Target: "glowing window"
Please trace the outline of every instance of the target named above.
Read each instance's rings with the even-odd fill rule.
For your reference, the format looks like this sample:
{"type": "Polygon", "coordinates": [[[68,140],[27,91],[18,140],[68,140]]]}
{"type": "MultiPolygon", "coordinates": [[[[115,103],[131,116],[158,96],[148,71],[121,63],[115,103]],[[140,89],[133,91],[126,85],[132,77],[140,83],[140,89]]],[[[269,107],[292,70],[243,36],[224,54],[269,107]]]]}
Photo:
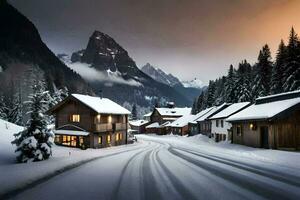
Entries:
{"type": "Polygon", "coordinates": [[[102,136],[99,136],[98,139],[98,144],[102,144],[102,136]]]}
{"type": "Polygon", "coordinates": [[[76,114],[72,114],[74,115],[71,115],[71,122],[80,122],[80,115],[76,114]]]}
{"type": "Polygon", "coordinates": [[[121,132],[119,135],[119,139],[122,140],[123,138],[123,136],[121,132]]]}
{"type": "Polygon", "coordinates": [[[107,143],[110,144],[111,142],[111,135],[107,135],[107,143]]]}
{"type": "Polygon", "coordinates": [[[119,134],[117,132],[116,137],[116,141],[119,141],[119,134]]]}
{"type": "Polygon", "coordinates": [[[112,118],[110,114],[108,117],[108,123],[111,123],[112,122],[112,118]]]}
{"type": "Polygon", "coordinates": [[[96,123],[100,123],[101,121],[101,115],[99,113],[96,117],[96,123]]]}

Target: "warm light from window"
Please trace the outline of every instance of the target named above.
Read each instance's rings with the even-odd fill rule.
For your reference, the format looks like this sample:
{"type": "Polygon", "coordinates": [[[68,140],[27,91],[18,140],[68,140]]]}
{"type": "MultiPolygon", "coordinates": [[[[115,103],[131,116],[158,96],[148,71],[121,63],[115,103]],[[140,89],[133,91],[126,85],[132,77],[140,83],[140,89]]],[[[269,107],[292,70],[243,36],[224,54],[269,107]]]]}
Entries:
{"type": "Polygon", "coordinates": [[[111,135],[107,135],[107,143],[110,144],[111,142],[111,135]]]}
{"type": "Polygon", "coordinates": [[[112,118],[110,114],[108,117],[108,123],[111,123],[112,122],[112,118]]]}
{"type": "Polygon", "coordinates": [[[123,136],[121,132],[119,138],[121,141],[123,136]]]}
{"type": "Polygon", "coordinates": [[[119,134],[117,132],[116,137],[116,141],[119,141],[119,134]]]}
{"type": "Polygon", "coordinates": [[[97,124],[98,123],[100,123],[101,117],[101,115],[99,113],[96,117],[97,124]]]}
{"type": "Polygon", "coordinates": [[[102,136],[99,136],[98,139],[98,144],[102,144],[102,136]]]}
{"type": "Polygon", "coordinates": [[[71,117],[71,121],[74,122],[80,122],[80,115],[76,114],[73,114],[71,117]]]}

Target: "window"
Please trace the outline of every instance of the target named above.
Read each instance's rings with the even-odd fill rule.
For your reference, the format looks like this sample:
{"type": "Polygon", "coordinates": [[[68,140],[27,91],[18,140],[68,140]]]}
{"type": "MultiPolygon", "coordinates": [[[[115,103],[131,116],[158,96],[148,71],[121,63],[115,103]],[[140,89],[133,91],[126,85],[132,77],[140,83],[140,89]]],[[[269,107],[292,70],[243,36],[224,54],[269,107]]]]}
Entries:
{"type": "Polygon", "coordinates": [[[110,144],[111,142],[111,135],[107,135],[107,143],[110,144]]]}
{"type": "Polygon", "coordinates": [[[102,136],[98,136],[98,144],[102,144],[102,136]]]}
{"type": "Polygon", "coordinates": [[[102,115],[98,114],[95,119],[95,123],[100,123],[101,121],[101,116],[102,115]]]}
{"type": "Polygon", "coordinates": [[[119,139],[122,140],[123,138],[123,134],[121,133],[119,133],[119,139]]]}
{"type": "Polygon", "coordinates": [[[79,142],[80,146],[84,144],[84,140],[82,136],[79,137],[79,142]]]}
{"type": "Polygon", "coordinates": [[[236,129],[237,133],[237,136],[241,136],[242,134],[242,126],[241,125],[237,125],[237,131],[236,129]]]}
{"type": "Polygon", "coordinates": [[[112,116],[110,114],[108,117],[108,123],[112,123],[112,116]]]}
{"type": "Polygon", "coordinates": [[[216,127],[219,127],[219,120],[216,120],[216,127]]]}
{"type": "Polygon", "coordinates": [[[55,135],[55,142],[58,143],[60,142],[60,136],[59,135],[55,135]]]}
{"type": "Polygon", "coordinates": [[[70,121],[73,122],[80,122],[80,115],[78,114],[73,114],[72,116],[71,114],[70,121]]]}
{"type": "Polygon", "coordinates": [[[119,141],[119,133],[117,133],[116,136],[116,141],[119,141]]]}
{"type": "Polygon", "coordinates": [[[77,145],[77,136],[69,136],[63,135],[63,140],[62,144],[68,146],[76,147],[77,145]]]}
{"type": "Polygon", "coordinates": [[[224,126],[224,122],[225,121],[221,120],[221,125],[222,129],[224,126]]]}

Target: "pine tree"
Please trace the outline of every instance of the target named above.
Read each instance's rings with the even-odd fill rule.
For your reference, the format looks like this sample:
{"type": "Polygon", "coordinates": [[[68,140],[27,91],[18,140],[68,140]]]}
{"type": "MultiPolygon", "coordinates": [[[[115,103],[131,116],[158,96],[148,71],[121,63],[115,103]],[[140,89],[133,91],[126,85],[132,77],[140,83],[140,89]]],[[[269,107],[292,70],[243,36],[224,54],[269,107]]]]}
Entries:
{"type": "Polygon", "coordinates": [[[195,115],[196,114],[198,113],[197,103],[198,99],[199,98],[195,98],[192,106],[191,114],[195,115]]]}
{"type": "Polygon", "coordinates": [[[215,101],[215,91],[216,87],[215,86],[215,82],[213,81],[209,81],[209,85],[207,90],[206,103],[206,108],[213,106],[215,101]]]}
{"type": "Polygon", "coordinates": [[[234,65],[230,65],[230,67],[226,78],[225,85],[225,102],[231,103],[236,102],[235,89],[236,85],[236,81],[235,72],[233,66],[234,65]]]}
{"type": "Polygon", "coordinates": [[[52,143],[50,139],[53,135],[52,131],[47,128],[47,118],[45,115],[46,110],[48,110],[48,104],[47,100],[48,92],[45,90],[43,82],[39,81],[37,84],[33,85],[33,93],[29,97],[29,101],[25,102],[28,106],[29,110],[28,114],[30,115],[29,121],[27,122],[25,130],[15,134],[15,140],[11,143],[16,145],[17,159],[18,162],[39,161],[44,160],[49,158],[52,152],[51,149],[52,143]]]}
{"type": "Polygon", "coordinates": [[[258,96],[265,96],[269,94],[270,94],[270,90],[271,72],[272,68],[271,53],[269,48],[267,44],[263,46],[262,50],[260,50],[258,58],[258,62],[256,65],[256,76],[254,81],[254,85],[252,88],[252,93],[255,99],[258,96]]]}
{"type": "Polygon", "coordinates": [[[0,118],[4,120],[7,120],[7,109],[6,104],[5,104],[3,95],[0,95],[0,118]]]}
{"type": "Polygon", "coordinates": [[[132,113],[131,111],[132,117],[132,119],[135,120],[137,119],[137,113],[136,104],[134,104],[132,108],[132,113]]]}
{"type": "Polygon", "coordinates": [[[236,86],[235,93],[236,98],[237,102],[240,102],[251,101],[251,65],[245,60],[239,64],[239,66],[237,72],[236,86]]]}
{"type": "Polygon", "coordinates": [[[300,89],[300,42],[298,37],[294,30],[294,28],[292,28],[290,33],[288,46],[287,47],[286,69],[284,75],[284,82],[285,80],[283,87],[284,87],[284,91],[290,91],[300,89]]]}
{"type": "Polygon", "coordinates": [[[271,81],[271,94],[275,94],[283,92],[284,76],[284,74],[286,66],[287,52],[287,48],[285,45],[283,40],[282,39],[279,45],[276,57],[276,60],[272,70],[271,81]]]}

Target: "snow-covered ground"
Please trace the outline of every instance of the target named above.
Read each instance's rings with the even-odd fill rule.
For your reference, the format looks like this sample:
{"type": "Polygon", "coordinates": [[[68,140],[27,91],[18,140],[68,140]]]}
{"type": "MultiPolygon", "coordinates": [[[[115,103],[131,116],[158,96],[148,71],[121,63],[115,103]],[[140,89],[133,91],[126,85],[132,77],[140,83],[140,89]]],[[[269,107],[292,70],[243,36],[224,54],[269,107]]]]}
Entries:
{"type": "Polygon", "coordinates": [[[300,199],[300,153],[259,149],[230,144],[225,142],[216,144],[205,136],[199,135],[192,137],[186,137],[170,135],[165,136],[149,135],[137,135],[138,142],[132,145],[127,145],[103,149],[89,149],[85,151],[77,149],[53,146],[53,157],[46,161],[33,163],[17,164],[13,162],[14,156],[13,149],[10,144],[9,131],[0,137],[0,146],[4,145],[11,148],[10,150],[5,149],[6,155],[1,154],[0,175],[0,195],[13,190],[8,197],[15,199],[139,199],[251,199],[300,199]]]}

